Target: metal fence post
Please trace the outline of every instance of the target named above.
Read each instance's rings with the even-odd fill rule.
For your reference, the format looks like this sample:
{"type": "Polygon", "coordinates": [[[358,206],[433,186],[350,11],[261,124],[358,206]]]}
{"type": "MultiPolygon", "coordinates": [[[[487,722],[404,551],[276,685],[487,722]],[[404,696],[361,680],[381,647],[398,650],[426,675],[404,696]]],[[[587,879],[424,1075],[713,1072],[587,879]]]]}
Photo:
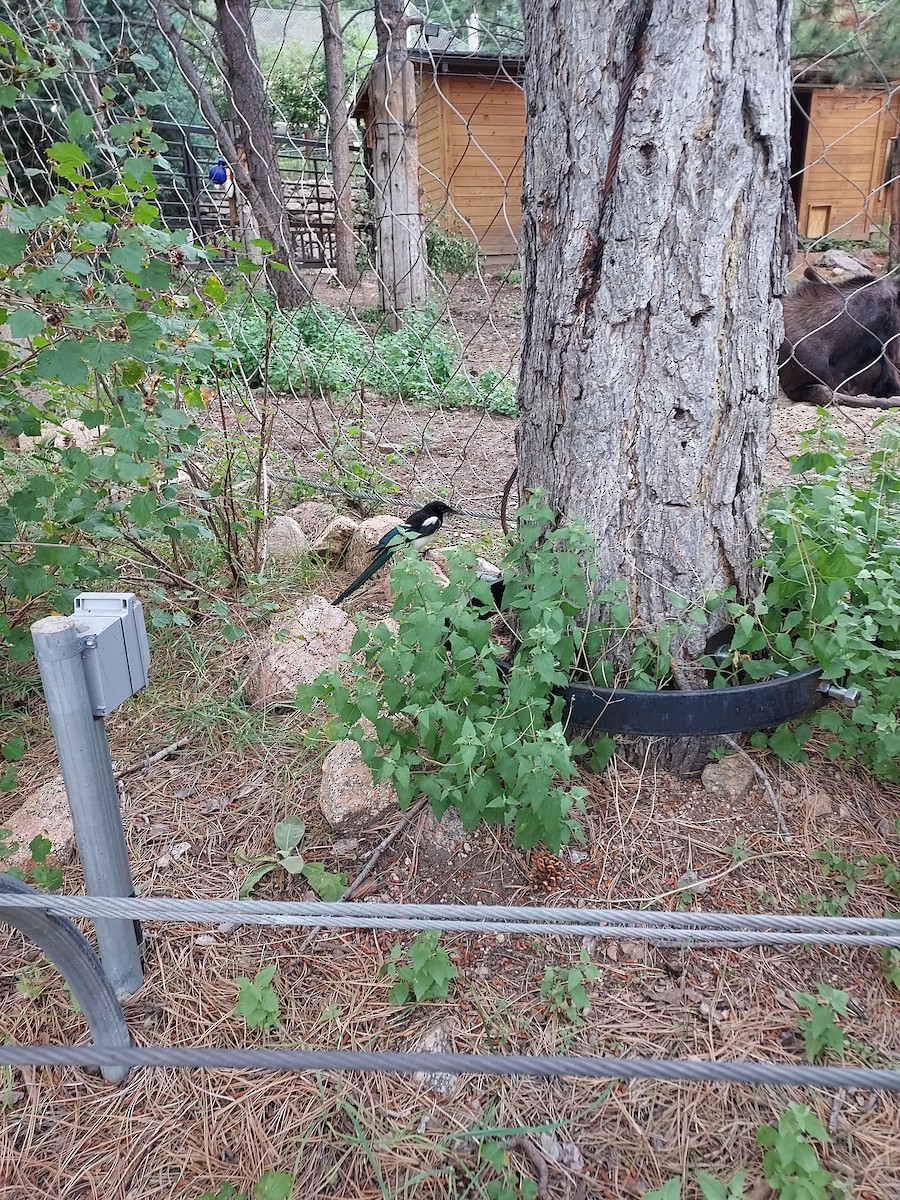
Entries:
{"type": "MultiPolygon", "coordinates": [[[[129,897],[134,893],[111,758],[103,720],[93,715],[81,654],[82,648],[72,619],[58,615],[38,621],[30,627],[73,823],[75,837],[84,873],[87,895],[129,897]]],[[[97,918],[95,923],[101,959],[106,975],[118,995],[130,995],[142,984],[143,975],[140,951],[140,925],[128,919],[97,918]]]]}

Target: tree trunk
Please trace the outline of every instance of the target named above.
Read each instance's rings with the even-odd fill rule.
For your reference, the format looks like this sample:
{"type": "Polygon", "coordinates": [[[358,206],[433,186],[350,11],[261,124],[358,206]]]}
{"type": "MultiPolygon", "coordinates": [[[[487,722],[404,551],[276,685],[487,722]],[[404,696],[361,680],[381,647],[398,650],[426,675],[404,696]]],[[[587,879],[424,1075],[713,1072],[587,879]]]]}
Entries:
{"type": "MultiPolygon", "coordinates": [[[[78,69],[77,80],[80,84],[88,110],[93,118],[97,137],[101,138],[105,136],[108,124],[105,103],[103,99],[92,63],[76,49],[72,57],[78,69]]],[[[74,41],[90,45],[90,40],[87,33],[84,9],[81,0],[65,0],[65,15],[71,37],[74,41]]]]}
{"type": "MultiPolygon", "coordinates": [[[[263,207],[253,206],[262,234],[273,244],[275,260],[289,269],[281,270],[266,266],[266,276],[281,308],[296,308],[308,300],[308,291],[298,276],[293,248],[293,239],[285,203],[284,191],[277,160],[271,114],[259,65],[249,0],[215,0],[217,34],[224,61],[224,81],[238,135],[237,140],[246,157],[246,172],[263,207]]],[[[236,183],[240,186],[240,177],[231,163],[236,183]]]]}
{"type": "Polygon", "coordinates": [[[900,265],[900,136],[896,136],[890,144],[891,148],[888,171],[889,214],[890,218],[888,244],[889,257],[886,270],[896,270],[900,265]]]}
{"type": "MultiPolygon", "coordinates": [[[[683,0],[611,0],[603,4],[560,5],[547,0],[524,0],[528,129],[523,197],[524,338],[519,390],[518,462],[522,491],[543,488],[560,522],[580,517],[597,540],[597,593],[617,580],[626,580],[635,630],[651,628],[667,617],[685,622],[684,600],[701,605],[707,595],[735,584],[740,598],[754,594],[762,466],[777,388],[776,355],[781,336],[780,296],[795,239],[788,184],[789,6],[784,0],[706,6],[683,0]]],[[[703,674],[692,666],[710,631],[694,626],[672,638],[676,681],[680,687],[704,687],[703,674]]],[[[705,753],[705,747],[662,745],[658,764],[688,771],[705,753]]]]}
{"type": "Polygon", "coordinates": [[[357,280],[356,248],[353,224],[353,212],[349,125],[343,57],[343,42],[340,17],[339,0],[320,0],[328,114],[329,118],[328,133],[329,149],[336,208],[335,217],[335,268],[339,282],[350,288],[357,280]]]}
{"type": "Polygon", "coordinates": [[[382,307],[387,314],[389,327],[396,330],[400,324],[400,315],[405,308],[422,304],[427,297],[424,244],[419,193],[417,127],[414,71],[408,57],[406,35],[411,20],[405,15],[406,0],[376,0],[376,28],[379,54],[370,74],[374,114],[373,176],[375,196],[376,266],[379,275],[382,307]]]}
{"type": "MultiPolygon", "coordinates": [[[[267,188],[260,192],[250,175],[245,156],[237,147],[226,124],[221,118],[181,35],[175,26],[164,0],[149,0],[158,29],[169,48],[186,82],[230,167],[235,185],[251,209],[260,230],[276,249],[280,259],[292,268],[287,271],[269,270],[271,286],[282,307],[292,309],[309,300],[309,291],[300,280],[293,262],[292,240],[278,242],[287,221],[283,206],[279,210],[273,206],[267,188]]],[[[275,176],[281,193],[280,176],[275,170],[275,176]]],[[[253,42],[253,61],[256,62],[256,50],[253,42]]]]}

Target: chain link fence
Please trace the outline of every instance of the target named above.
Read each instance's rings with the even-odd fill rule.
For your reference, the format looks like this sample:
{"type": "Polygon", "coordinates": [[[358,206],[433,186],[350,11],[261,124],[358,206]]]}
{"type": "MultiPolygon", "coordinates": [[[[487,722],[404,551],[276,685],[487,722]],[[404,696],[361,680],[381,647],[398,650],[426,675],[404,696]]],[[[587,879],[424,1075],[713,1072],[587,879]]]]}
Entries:
{"type": "MultiPolygon", "coordinates": [[[[148,115],[162,143],[153,167],[161,221],[206,249],[180,280],[187,289],[216,274],[225,292],[218,317],[237,354],[212,382],[224,433],[265,444],[274,476],[301,477],[314,486],[405,505],[445,495],[469,510],[496,515],[515,463],[515,389],[523,317],[518,263],[525,128],[522,20],[516,3],[493,2],[472,10],[460,0],[422,0],[418,8],[384,0],[380,31],[372,5],[297,0],[288,7],[195,5],[189,0],[40,0],[26,9],[4,0],[2,19],[60,71],[14,109],[5,109],[2,134],[10,194],[17,202],[40,203],[48,195],[47,147],[72,133],[65,119],[76,108],[90,118],[87,138],[95,169],[116,173],[123,161],[106,137],[111,126],[148,115]],[[306,302],[292,311],[274,311],[264,270],[267,205],[287,231],[289,267],[306,302]],[[392,49],[386,81],[376,63],[380,41],[392,49]],[[262,85],[268,112],[243,110],[262,85]],[[346,162],[334,174],[341,144],[346,162]]],[[[821,403],[832,389],[886,399],[898,392],[896,318],[883,320],[900,252],[900,44],[897,0],[859,5],[802,1],[795,10],[791,176],[799,239],[793,281],[812,268],[826,284],[808,278],[790,312],[790,360],[773,434],[771,474],[776,478],[814,417],[805,400],[821,403]],[[860,326],[871,353],[857,354],[860,326]]],[[[875,413],[840,409],[851,438],[865,441],[875,413]]]]}

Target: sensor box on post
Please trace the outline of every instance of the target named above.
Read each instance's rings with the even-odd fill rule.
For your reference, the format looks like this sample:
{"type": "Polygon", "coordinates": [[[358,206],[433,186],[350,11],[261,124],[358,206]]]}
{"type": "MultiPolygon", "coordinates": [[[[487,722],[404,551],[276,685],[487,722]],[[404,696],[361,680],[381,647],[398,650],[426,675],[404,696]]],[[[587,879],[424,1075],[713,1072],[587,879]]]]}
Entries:
{"type": "Polygon", "coordinates": [[[97,717],[108,716],[127,699],[144,688],[148,680],[150,658],[142,605],[133,593],[118,593],[88,592],[76,596],[73,619],[82,648],[82,656],[93,714],[97,717]]]}

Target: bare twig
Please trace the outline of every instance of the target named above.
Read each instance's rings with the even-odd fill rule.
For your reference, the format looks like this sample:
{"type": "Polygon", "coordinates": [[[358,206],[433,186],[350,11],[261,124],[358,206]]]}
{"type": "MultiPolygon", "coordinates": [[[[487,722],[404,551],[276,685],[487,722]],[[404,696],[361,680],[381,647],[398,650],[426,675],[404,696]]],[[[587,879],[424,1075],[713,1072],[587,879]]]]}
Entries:
{"type": "MultiPolygon", "coordinates": [[[[427,797],[423,797],[408,809],[401,820],[386,836],[370,855],[365,865],[356,877],[348,886],[338,900],[343,901],[349,899],[362,882],[371,874],[384,852],[422,810],[427,802],[427,797]]],[[[312,927],[298,950],[302,952],[309,946],[321,927],[312,927]]]]}
{"type": "Polygon", "coordinates": [[[539,1150],[529,1138],[520,1135],[509,1138],[507,1145],[512,1149],[518,1149],[529,1161],[535,1172],[538,1190],[537,1194],[538,1200],[543,1200],[547,1196],[549,1185],[549,1172],[546,1160],[539,1150]]]}
{"type": "Polygon", "coordinates": [[[779,835],[783,841],[787,842],[791,841],[791,836],[787,830],[783,817],[779,798],[772,787],[767,775],[752,757],[731,737],[723,736],[722,740],[730,747],[744,757],[761,782],[775,813],[779,835]]]}
{"type": "Polygon", "coordinates": [[[192,742],[195,735],[191,734],[179,739],[153,754],[117,772],[114,777],[117,782],[126,777],[148,769],[157,763],[178,752],[192,742]]]}

